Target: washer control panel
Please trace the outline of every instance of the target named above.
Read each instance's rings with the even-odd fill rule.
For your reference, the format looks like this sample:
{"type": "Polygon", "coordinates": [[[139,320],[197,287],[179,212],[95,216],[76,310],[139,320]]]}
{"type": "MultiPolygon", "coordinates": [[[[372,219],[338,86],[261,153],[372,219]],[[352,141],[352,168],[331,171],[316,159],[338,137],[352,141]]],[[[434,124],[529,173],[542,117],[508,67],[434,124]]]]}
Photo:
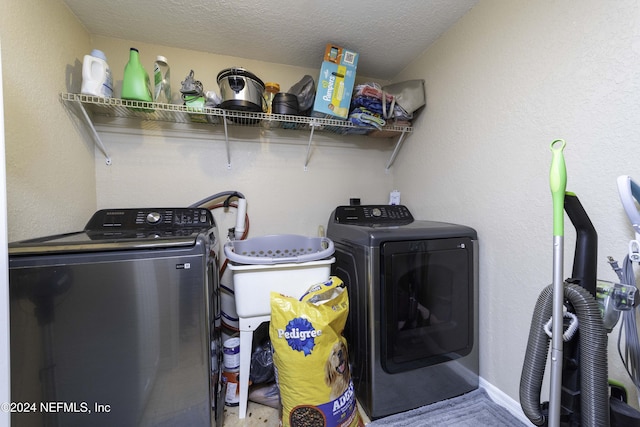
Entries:
{"type": "Polygon", "coordinates": [[[85,231],[130,230],[155,230],[159,229],[166,230],[191,229],[197,228],[201,229],[210,227],[214,225],[214,220],[212,214],[208,209],[198,208],[150,208],[148,209],[107,209],[96,212],[89,221],[85,227],[85,231]]]}
{"type": "Polygon", "coordinates": [[[334,219],[335,223],[364,226],[389,226],[406,225],[411,223],[415,220],[405,205],[350,205],[348,206],[338,206],[335,211],[334,219]]]}

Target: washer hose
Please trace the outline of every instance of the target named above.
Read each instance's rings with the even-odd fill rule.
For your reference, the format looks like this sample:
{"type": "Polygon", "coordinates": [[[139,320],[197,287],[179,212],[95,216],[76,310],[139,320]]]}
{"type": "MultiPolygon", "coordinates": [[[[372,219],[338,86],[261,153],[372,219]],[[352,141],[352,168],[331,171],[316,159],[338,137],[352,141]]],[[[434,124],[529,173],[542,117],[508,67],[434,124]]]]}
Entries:
{"type": "MultiPolygon", "coordinates": [[[[589,292],[579,285],[564,283],[564,296],[573,306],[579,321],[580,370],[581,392],[580,402],[581,408],[582,427],[610,427],[607,352],[607,337],[597,302],[589,292]]],[[[535,306],[520,383],[520,402],[523,412],[535,426],[543,426],[547,424],[547,415],[543,414],[540,402],[540,395],[549,346],[549,338],[544,331],[543,326],[551,316],[553,291],[552,284],[542,291],[535,306]]]]}

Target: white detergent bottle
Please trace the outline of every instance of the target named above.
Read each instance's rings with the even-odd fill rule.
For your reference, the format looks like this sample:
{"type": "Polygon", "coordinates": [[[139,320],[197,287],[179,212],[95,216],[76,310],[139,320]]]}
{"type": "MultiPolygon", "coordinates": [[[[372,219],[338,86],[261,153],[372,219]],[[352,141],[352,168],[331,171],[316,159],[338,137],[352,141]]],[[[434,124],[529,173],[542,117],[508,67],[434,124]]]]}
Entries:
{"type": "Polygon", "coordinates": [[[101,50],[94,49],[89,55],[85,55],[83,60],[81,93],[88,95],[111,98],[113,93],[113,85],[111,72],[106,60],[105,54],[101,50]]]}

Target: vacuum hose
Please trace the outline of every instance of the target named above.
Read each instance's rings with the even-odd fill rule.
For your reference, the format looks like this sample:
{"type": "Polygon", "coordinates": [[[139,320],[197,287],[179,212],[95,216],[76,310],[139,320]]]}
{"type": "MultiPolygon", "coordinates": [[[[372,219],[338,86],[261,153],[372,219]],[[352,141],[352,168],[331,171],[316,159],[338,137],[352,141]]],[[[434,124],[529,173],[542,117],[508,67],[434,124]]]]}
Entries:
{"type": "MultiPolygon", "coordinates": [[[[581,427],[609,427],[609,405],[607,351],[607,337],[597,302],[591,294],[581,286],[574,284],[564,284],[564,296],[574,307],[579,323],[579,341],[581,358],[580,377],[582,388],[580,397],[582,420],[581,427]]],[[[542,409],[540,402],[540,395],[549,346],[549,338],[544,331],[543,326],[551,316],[552,308],[553,286],[551,285],[543,290],[539,297],[534,310],[520,384],[520,401],[523,412],[535,426],[545,426],[548,420],[542,409]]]]}

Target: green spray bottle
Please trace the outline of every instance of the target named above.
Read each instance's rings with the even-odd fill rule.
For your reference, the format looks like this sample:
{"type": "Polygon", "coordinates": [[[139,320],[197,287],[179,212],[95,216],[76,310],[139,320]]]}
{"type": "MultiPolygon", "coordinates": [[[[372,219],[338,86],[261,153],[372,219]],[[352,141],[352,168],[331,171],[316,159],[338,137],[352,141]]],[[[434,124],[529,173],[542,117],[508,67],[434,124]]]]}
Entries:
{"type": "Polygon", "coordinates": [[[149,75],[140,62],[138,49],[134,48],[130,48],[130,55],[129,60],[125,67],[122,85],[122,99],[135,100],[139,101],[152,102],[152,95],[150,87],[150,82],[149,75]]]}

